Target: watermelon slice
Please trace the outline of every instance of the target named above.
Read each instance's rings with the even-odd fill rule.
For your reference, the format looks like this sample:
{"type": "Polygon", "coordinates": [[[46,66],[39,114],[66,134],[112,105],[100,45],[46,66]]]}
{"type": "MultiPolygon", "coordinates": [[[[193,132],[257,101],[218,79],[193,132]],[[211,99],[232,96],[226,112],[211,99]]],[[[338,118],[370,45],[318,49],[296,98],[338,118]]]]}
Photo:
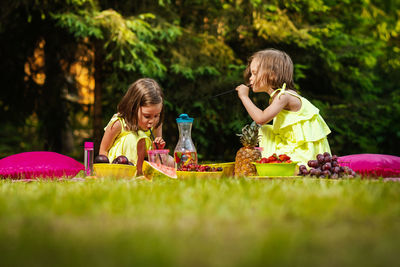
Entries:
{"type": "Polygon", "coordinates": [[[160,178],[170,178],[177,179],[176,169],[172,167],[170,167],[157,163],[150,162],[146,161],[143,162],[143,166],[142,168],[143,174],[147,179],[160,178]]]}

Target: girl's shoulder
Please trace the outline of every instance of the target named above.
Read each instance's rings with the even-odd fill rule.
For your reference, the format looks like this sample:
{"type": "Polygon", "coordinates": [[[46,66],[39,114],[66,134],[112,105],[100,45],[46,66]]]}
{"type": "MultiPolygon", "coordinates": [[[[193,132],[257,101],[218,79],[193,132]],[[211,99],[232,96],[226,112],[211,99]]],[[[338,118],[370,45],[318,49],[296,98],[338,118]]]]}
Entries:
{"type": "Polygon", "coordinates": [[[110,120],[105,128],[105,130],[109,128],[110,130],[117,131],[122,131],[120,130],[124,129],[125,125],[124,119],[117,113],[113,115],[113,116],[110,120]]]}
{"type": "Polygon", "coordinates": [[[285,101],[289,101],[292,97],[301,98],[301,97],[295,90],[289,89],[286,88],[286,84],[283,84],[285,85],[281,88],[275,89],[270,96],[270,103],[274,101],[275,100],[285,101]]]}
{"type": "Polygon", "coordinates": [[[121,130],[122,128],[122,124],[120,120],[116,120],[111,126],[111,129],[116,130],[121,130]]]}
{"type": "Polygon", "coordinates": [[[294,100],[292,99],[300,100],[304,98],[299,94],[299,93],[294,90],[289,89],[285,89],[287,90],[281,91],[281,97],[285,97],[289,100],[294,100]]]}
{"type": "Polygon", "coordinates": [[[274,102],[276,103],[280,102],[282,104],[280,105],[285,105],[284,109],[283,110],[287,111],[296,112],[300,110],[302,106],[302,99],[303,99],[296,91],[292,90],[286,90],[288,89],[280,91],[278,94],[277,93],[274,97],[270,103],[270,104],[274,102]],[[292,110],[293,107],[296,110],[292,110]]]}

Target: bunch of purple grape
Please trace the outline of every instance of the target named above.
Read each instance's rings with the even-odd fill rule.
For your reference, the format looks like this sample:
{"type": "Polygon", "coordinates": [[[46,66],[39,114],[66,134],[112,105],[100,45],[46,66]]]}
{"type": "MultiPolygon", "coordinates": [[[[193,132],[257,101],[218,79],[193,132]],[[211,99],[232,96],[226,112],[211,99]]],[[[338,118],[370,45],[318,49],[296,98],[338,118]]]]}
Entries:
{"type": "Polygon", "coordinates": [[[327,178],[336,179],[344,177],[345,178],[353,178],[356,176],[356,172],[350,168],[346,166],[340,166],[337,160],[339,158],[335,155],[331,156],[329,152],[324,152],[326,153],[316,155],[316,160],[309,160],[307,164],[310,168],[309,169],[304,165],[299,165],[299,174],[304,176],[308,175],[310,176],[314,176],[318,178],[327,178]]]}

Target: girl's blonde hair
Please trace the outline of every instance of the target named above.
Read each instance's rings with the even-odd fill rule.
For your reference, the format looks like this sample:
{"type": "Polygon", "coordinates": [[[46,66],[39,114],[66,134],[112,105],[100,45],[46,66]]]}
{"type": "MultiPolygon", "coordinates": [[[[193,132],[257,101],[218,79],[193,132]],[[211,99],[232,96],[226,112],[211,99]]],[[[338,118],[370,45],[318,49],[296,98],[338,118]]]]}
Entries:
{"type": "Polygon", "coordinates": [[[293,63],[290,57],[285,52],[274,49],[265,49],[257,52],[250,57],[248,61],[247,67],[244,73],[244,78],[247,84],[248,83],[251,75],[250,65],[254,59],[258,61],[257,72],[256,78],[254,82],[257,86],[265,85],[269,85],[274,90],[282,87],[285,82],[286,84],[286,88],[294,90],[293,73],[293,63]]]}
{"type": "MultiPolygon", "coordinates": [[[[154,80],[149,78],[143,78],[136,81],[130,85],[126,93],[117,106],[117,110],[119,114],[125,121],[128,130],[137,132],[139,130],[138,123],[138,114],[140,106],[146,106],[158,104],[163,103],[164,97],[162,90],[158,83],[154,80]]],[[[158,123],[155,127],[160,126],[164,117],[164,107],[162,107],[160,118],[158,123]]]]}

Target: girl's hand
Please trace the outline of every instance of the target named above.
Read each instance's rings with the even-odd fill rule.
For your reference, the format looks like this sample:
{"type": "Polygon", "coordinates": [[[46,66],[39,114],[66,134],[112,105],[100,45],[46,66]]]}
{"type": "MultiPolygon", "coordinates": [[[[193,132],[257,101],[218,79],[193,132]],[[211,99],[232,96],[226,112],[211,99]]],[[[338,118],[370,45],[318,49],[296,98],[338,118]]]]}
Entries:
{"type": "Polygon", "coordinates": [[[154,141],[153,142],[154,148],[158,149],[162,149],[164,148],[166,143],[165,142],[162,137],[156,137],[154,141]]]}
{"type": "Polygon", "coordinates": [[[242,84],[237,87],[236,86],[236,91],[238,91],[238,94],[239,98],[248,97],[249,91],[249,87],[243,84],[242,84]]]}

